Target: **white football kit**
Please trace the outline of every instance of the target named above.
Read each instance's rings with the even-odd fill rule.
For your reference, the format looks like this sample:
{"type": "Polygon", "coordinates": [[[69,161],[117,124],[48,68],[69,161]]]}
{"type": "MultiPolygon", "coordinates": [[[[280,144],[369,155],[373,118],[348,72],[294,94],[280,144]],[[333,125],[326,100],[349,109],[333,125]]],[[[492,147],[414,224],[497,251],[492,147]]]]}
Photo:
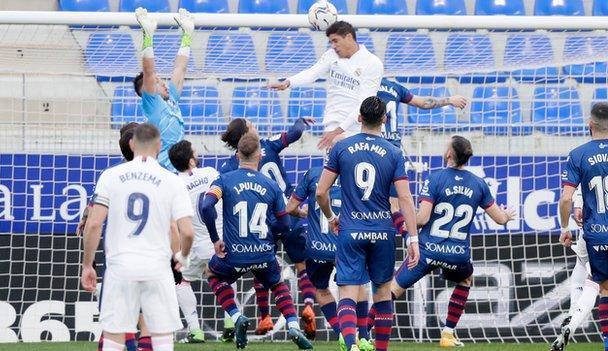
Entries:
{"type": "Polygon", "coordinates": [[[361,125],[357,120],[361,103],[365,98],[376,95],[379,88],[383,74],[383,63],[377,56],[368,51],[364,45],[359,44],[359,50],[349,58],[340,58],[332,48],[328,49],[314,66],[288,78],[291,87],[301,86],[314,83],[318,79],[323,77],[327,78],[327,98],[323,121],[324,131],[331,131],[340,126],[347,134],[355,134],[360,132],[361,125]]]}
{"type": "MultiPolygon", "coordinates": [[[[575,244],[571,246],[572,250],[573,250],[584,265],[589,275],[591,275],[591,272],[586,244],[584,239],[583,230],[579,229],[575,244]]],[[[583,200],[581,191],[579,186],[576,191],[573,197],[573,208],[583,208],[583,200]]]]}
{"type": "MultiPolygon", "coordinates": [[[[191,203],[196,213],[192,221],[193,227],[195,231],[195,237],[190,256],[190,264],[182,273],[183,278],[189,282],[200,280],[209,260],[215,252],[214,247],[206,227],[203,222],[200,208],[203,199],[212,182],[219,177],[219,172],[211,167],[206,167],[202,168],[196,168],[189,172],[180,172],[178,175],[185,184],[190,196],[191,203]]],[[[216,222],[218,228],[221,228],[223,221],[221,199],[216,205],[216,211],[218,216],[216,222]]]]}
{"type": "Polygon", "coordinates": [[[193,216],[193,210],[185,185],[176,175],[161,167],[154,158],[137,157],[133,160],[108,169],[102,173],[95,188],[94,203],[109,208],[104,241],[105,246],[106,266],[103,288],[101,293],[100,322],[104,331],[114,333],[137,332],[137,319],[141,310],[151,333],[170,333],[182,327],[170,262],[172,255],[170,244],[170,221],[193,216]]]}

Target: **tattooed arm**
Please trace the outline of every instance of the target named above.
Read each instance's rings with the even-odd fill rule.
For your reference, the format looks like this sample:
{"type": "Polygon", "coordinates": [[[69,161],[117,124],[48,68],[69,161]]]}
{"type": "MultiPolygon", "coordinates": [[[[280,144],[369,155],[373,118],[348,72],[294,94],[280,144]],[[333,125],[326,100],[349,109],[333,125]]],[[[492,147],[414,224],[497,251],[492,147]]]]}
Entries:
{"type": "Polygon", "coordinates": [[[467,104],[467,99],[461,96],[455,95],[455,96],[444,98],[440,98],[428,96],[427,97],[419,96],[414,96],[408,104],[421,109],[431,109],[440,108],[449,105],[453,106],[460,109],[464,109],[467,104]]]}

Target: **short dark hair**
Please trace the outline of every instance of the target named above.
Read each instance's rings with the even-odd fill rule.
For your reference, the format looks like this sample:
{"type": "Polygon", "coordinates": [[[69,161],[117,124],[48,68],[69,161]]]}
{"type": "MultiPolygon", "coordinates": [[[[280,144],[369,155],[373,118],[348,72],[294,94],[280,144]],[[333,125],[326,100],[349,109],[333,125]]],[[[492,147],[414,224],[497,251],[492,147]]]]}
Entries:
{"type": "Polygon", "coordinates": [[[191,142],[187,140],[182,140],[177,143],[171,146],[168,152],[169,159],[172,164],[178,172],[183,172],[189,169],[190,160],[195,157],[193,151],[191,142]]]}
{"type": "Polygon", "coordinates": [[[133,137],[135,128],[140,124],[134,122],[130,122],[130,123],[123,125],[120,130],[120,134],[119,145],[123,156],[125,160],[130,161],[134,158],[134,154],[130,146],[129,142],[133,137]]]}
{"type": "Polygon", "coordinates": [[[248,131],[247,120],[244,118],[236,118],[231,121],[228,125],[226,131],[221,135],[221,139],[226,145],[232,149],[236,150],[238,148],[238,144],[244,134],[245,135],[248,131]]]}
{"type": "Polygon", "coordinates": [[[591,110],[591,114],[592,118],[596,120],[598,122],[605,124],[608,120],[608,103],[604,102],[598,102],[593,105],[591,110]]]}
{"type": "Polygon", "coordinates": [[[134,89],[137,95],[140,97],[142,96],[141,92],[143,85],[143,79],[144,75],[143,72],[141,72],[133,79],[133,83],[134,89]]]}
{"type": "Polygon", "coordinates": [[[260,148],[260,140],[258,135],[253,133],[248,133],[250,134],[246,134],[239,140],[237,148],[239,154],[242,160],[246,161],[250,159],[260,148]]]}
{"type": "Polygon", "coordinates": [[[326,29],[326,36],[328,37],[333,34],[337,34],[343,37],[344,37],[348,34],[351,34],[354,40],[356,41],[356,32],[353,26],[349,23],[345,21],[338,21],[336,22],[335,22],[326,29]]]}
{"type": "Polygon", "coordinates": [[[461,136],[456,135],[451,138],[451,147],[454,152],[456,166],[459,167],[465,164],[469,161],[470,157],[473,156],[473,151],[472,146],[469,140],[461,136]]]}
{"type": "Polygon", "coordinates": [[[147,144],[156,140],[160,139],[160,133],[157,127],[152,124],[148,123],[142,123],[137,126],[134,130],[134,141],[139,144],[147,144]]]}
{"type": "Polygon", "coordinates": [[[386,112],[386,106],[384,102],[376,96],[370,96],[363,101],[360,107],[360,112],[362,119],[364,125],[372,127],[376,127],[382,123],[382,119],[386,112]]]}

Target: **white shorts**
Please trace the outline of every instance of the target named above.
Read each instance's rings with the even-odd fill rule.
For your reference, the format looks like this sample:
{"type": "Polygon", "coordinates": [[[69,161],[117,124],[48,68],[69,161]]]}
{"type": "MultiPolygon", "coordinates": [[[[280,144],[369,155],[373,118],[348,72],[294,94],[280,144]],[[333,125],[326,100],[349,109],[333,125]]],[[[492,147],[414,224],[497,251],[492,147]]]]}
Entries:
{"type": "Polygon", "coordinates": [[[571,246],[572,249],[575,253],[580,261],[584,264],[587,271],[589,275],[591,275],[591,271],[590,267],[586,242],[584,239],[582,230],[579,230],[576,240],[575,244],[571,246]]]}
{"type": "Polygon", "coordinates": [[[184,280],[191,282],[201,280],[204,272],[207,267],[209,260],[208,258],[203,259],[198,256],[194,250],[192,251],[190,260],[188,268],[187,268],[182,272],[182,276],[184,280]]]}
{"type": "Polygon", "coordinates": [[[139,313],[142,312],[148,328],[151,333],[171,333],[183,327],[180,319],[174,279],[171,275],[157,280],[143,281],[134,281],[118,279],[110,272],[106,271],[104,278],[101,295],[101,303],[99,320],[103,330],[112,333],[136,333],[139,313]]]}

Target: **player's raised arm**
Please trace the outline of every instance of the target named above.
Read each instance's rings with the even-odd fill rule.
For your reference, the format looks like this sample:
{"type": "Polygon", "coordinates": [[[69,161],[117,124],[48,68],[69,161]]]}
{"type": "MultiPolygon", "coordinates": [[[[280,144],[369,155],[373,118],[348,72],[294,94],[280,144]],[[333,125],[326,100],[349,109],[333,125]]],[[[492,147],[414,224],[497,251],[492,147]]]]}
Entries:
{"type": "Polygon", "coordinates": [[[174,69],[172,75],[171,81],[177,89],[178,93],[181,93],[187,71],[187,67],[190,56],[190,50],[192,39],[192,35],[194,31],[194,18],[186,9],[179,9],[178,17],[174,18],[177,23],[180,27],[182,31],[181,41],[181,45],[174,62],[174,69]]]}
{"type": "Polygon", "coordinates": [[[406,104],[422,109],[433,109],[440,108],[446,106],[452,106],[460,109],[464,109],[468,102],[466,98],[462,96],[458,95],[453,96],[444,98],[440,98],[429,96],[413,96],[406,104]]]}
{"type": "Polygon", "coordinates": [[[329,70],[330,66],[330,62],[327,51],[313,66],[301,72],[282,81],[269,84],[268,87],[272,89],[280,90],[284,90],[290,87],[300,86],[314,83],[318,79],[324,76],[329,70]]]}
{"type": "Polygon", "coordinates": [[[148,17],[147,9],[139,7],[135,12],[137,20],[141,27],[143,36],[142,55],[143,86],[142,90],[150,94],[156,94],[156,85],[157,77],[155,69],[155,65],[153,47],[153,36],[157,26],[157,22],[153,19],[148,17]]]}

